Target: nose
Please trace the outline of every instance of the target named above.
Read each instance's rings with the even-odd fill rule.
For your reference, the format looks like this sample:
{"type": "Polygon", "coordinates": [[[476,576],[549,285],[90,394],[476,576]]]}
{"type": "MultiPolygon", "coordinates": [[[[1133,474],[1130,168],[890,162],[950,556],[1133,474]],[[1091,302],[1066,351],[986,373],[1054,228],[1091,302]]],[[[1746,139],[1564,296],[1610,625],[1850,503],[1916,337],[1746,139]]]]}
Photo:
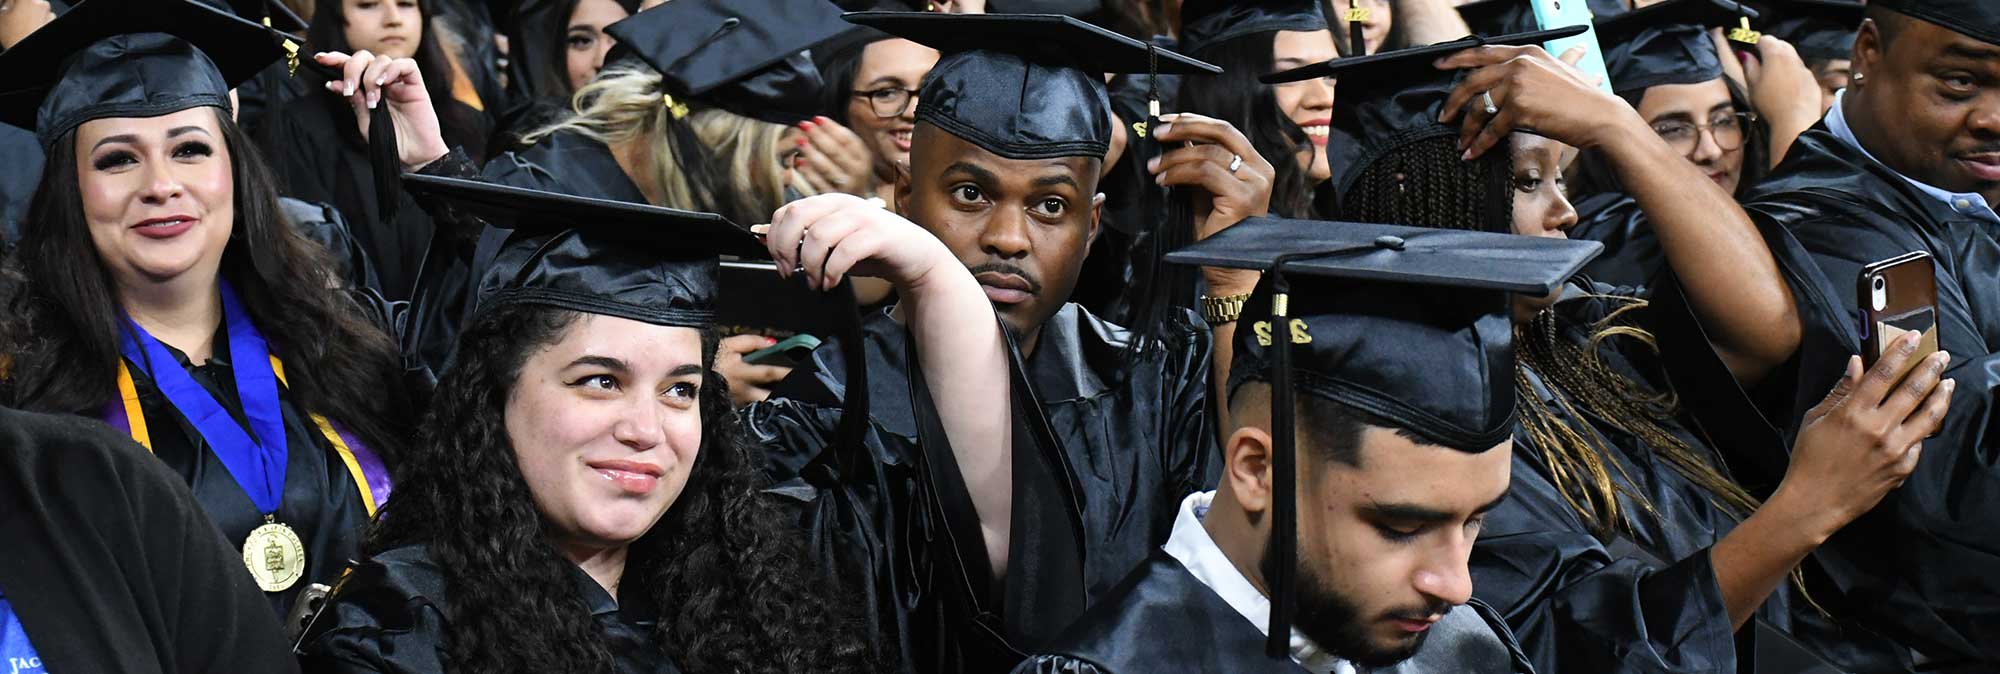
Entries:
{"type": "Polygon", "coordinates": [[[1334,85],[1324,78],[1320,78],[1306,84],[1306,91],[1301,99],[1301,106],[1308,110],[1320,111],[1331,110],[1335,102],[1334,85]]]}
{"type": "Polygon", "coordinates": [[[914,112],[918,104],[918,100],[916,94],[912,93],[898,116],[901,119],[906,122],[914,123],[914,112]]]}
{"type": "Polygon", "coordinates": [[[616,40],[608,34],[602,34],[599,36],[597,49],[593,63],[594,70],[601,72],[604,66],[604,60],[608,53],[616,44],[616,40]]]}
{"type": "Polygon", "coordinates": [[[1578,222],[1578,213],[1560,189],[1555,189],[1545,220],[1545,230],[1553,234],[1565,236],[1578,222]]]}
{"type": "Polygon", "coordinates": [[[139,195],[142,202],[151,205],[161,205],[180,197],[185,193],[185,188],[166,162],[147,161],[142,164],[146,167],[146,182],[139,195]]]}
{"type": "Polygon", "coordinates": [[[650,396],[632,396],[620,417],[615,423],[612,430],[614,439],[636,451],[646,451],[663,443],[665,436],[665,416],[660,404],[650,396]]]}
{"type": "Polygon", "coordinates": [[[1716,141],[1713,130],[1704,128],[1698,131],[1694,146],[1688,156],[1691,161],[1697,164],[1708,164],[1721,158],[1724,152],[1716,141]]]}
{"type": "Polygon", "coordinates": [[[398,2],[394,0],[385,0],[384,5],[385,10],[384,19],[384,26],[400,26],[404,21],[404,13],[414,11],[414,8],[405,8],[398,2]]]}
{"type": "Polygon", "coordinates": [[[1967,121],[1968,126],[1975,136],[1983,141],[1989,142],[2000,138],[2000,93],[1988,93],[1982,100],[1982,104],[1973,110],[1967,121]]]}
{"type": "Polygon", "coordinates": [[[1440,546],[1435,555],[1416,570],[1413,580],[1415,589],[1429,598],[1455,606],[1467,603],[1472,595],[1472,583],[1468,569],[1470,538],[1461,544],[1440,546]]]}
{"type": "Polygon", "coordinates": [[[996,208],[992,217],[985,225],[979,237],[980,247],[988,254],[1001,259],[1018,259],[1026,257],[1031,248],[1026,213],[1019,208],[996,208]]]}

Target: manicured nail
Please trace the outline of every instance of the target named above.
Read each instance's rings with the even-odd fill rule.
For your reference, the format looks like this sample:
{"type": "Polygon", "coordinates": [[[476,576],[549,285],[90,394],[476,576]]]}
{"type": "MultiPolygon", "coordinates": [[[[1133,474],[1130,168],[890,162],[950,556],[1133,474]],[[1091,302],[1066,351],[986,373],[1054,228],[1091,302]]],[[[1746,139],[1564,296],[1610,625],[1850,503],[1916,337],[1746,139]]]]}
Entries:
{"type": "Polygon", "coordinates": [[[1161,161],[1161,157],[1155,157],[1147,161],[1147,168],[1149,172],[1157,172],[1161,161]]]}
{"type": "Polygon", "coordinates": [[[822,116],[815,116],[814,121],[820,124],[831,124],[832,122],[829,118],[822,116]]]}
{"type": "Polygon", "coordinates": [[[770,337],[766,337],[767,342],[767,346],[775,345],[780,341],[774,337],[770,337]]]}
{"type": "Polygon", "coordinates": [[[1171,123],[1165,123],[1158,127],[1154,132],[1155,137],[1168,135],[1171,131],[1172,127],[1171,123]]]}
{"type": "Polygon", "coordinates": [[[800,137],[795,139],[796,143],[799,147],[804,147],[809,144],[809,140],[804,137],[800,137]]]}
{"type": "Polygon", "coordinates": [[[801,129],[809,131],[815,128],[815,124],[811,121],[803,121],[799,123],[801,129]]]}
{"type": "Polygon", "coordinates": [[[1466,148],[1463,153],[1461,157],[1462,161],[1471,161],[1473,158],[1473,154],[1470,148],[1466,148]]]}

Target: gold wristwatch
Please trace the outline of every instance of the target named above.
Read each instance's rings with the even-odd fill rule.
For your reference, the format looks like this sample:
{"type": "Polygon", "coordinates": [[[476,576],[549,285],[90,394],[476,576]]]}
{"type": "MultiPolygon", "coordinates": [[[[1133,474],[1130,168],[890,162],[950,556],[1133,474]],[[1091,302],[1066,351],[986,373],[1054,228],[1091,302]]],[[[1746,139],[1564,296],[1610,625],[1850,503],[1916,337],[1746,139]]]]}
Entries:
{"type": "Polygon", "coordinates": [[[1203,296],[1198,299],[1202,316],[1209,325],[1217,325],[1234,322],[1239,318],[1250,295],[1246,293],[1221,297],[1213,297],[1203,296]]]}

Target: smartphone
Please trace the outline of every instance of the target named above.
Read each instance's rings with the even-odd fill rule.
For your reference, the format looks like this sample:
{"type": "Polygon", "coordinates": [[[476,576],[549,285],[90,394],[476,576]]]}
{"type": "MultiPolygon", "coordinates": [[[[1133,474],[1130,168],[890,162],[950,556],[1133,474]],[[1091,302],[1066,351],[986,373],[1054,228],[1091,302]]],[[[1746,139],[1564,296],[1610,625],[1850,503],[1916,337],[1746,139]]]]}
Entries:
{"type": "Polygon", "coordinates": [[[805,361],[811,352],[820,345],[821,340],[809,334],[797,334],[768,347],[753,352],[743,357],[746,363],[754,365],[765,365],[794,366],[805,361]]]}
{"type": "Polygon", "coordinates": [[[1896,374],[1898,381],[1926,357],[1938,350],[1934,261],[1931,255],[1921,250],[1865,265],[1860,272],[1857,287],[1857,305],[1860,309],[1864,363],[1871,369],[1903,335],[1914,332],[1922,335],[1917,351],[1896,374]]]}
{"type": "Polygon", "coordinates": [[[1589,76],[1597,78],[1599,87],[1608,93],[1614,93],[1593,26],[1593,15],[1587,0],[1529,0],[1539,30],[1550,30],[1575,26],[1584,26],[1588,28],[1585,32],[1574,36],[1547,41],[1543,46],[1550,54],[1559,58],[1571,48],[1582,46],[1586,50],[1583,57],[1575,66],[1589,76]]]}

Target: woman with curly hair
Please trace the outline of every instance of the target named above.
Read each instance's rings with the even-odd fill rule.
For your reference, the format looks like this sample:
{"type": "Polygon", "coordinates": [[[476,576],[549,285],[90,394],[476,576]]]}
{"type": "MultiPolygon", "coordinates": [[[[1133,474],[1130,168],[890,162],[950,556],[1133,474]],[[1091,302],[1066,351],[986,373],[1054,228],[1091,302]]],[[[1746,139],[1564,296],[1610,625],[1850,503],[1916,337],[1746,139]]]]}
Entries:
{"type": "Polygon", "coordinates": [[[1952,386],[1939,378],[1946,356],[1926,358],[1904,385],[1892,376],[1915,346],[1888,356],[1864,378],[1858,359],[1787,450],[1775,435],[1717,413],[1735,391],[1731,373],[1749,360],[1728,347],[1756,324],[1757,303],[1781,284],[1747,220],[1726,218],[1731,198],[1651,133],[1631,106],[1597,89],[1538,47],[1500,46],[1531,39],[1503,35],[1478,48],[1471,42],[1336,62],[1295,76],[1340,76],[1342,106],[1333,117],[1336,140],[1351,140],[1353,173],[1341,180],[1342,219],[1561,238],[1577,219],[1562,190],[1562,169],[1577,146],[1617,157],[1620,174],[1647,203],[1681,202],[1655,209],[1686,287],[1619,288],[1580,282],[1548,297],[1514,297],[1518,412],[1511,497],[1486,517],[1472,556],[1473,594],[1503,612],[1539,672],[1727,671],[1736,668],[1738,630],[1762,649],[1798,642],[1859,672],[1900,650],[1875,635],[1827,620],[1804,595],[1798,569],[1818,544],[1872,507],[1914,469],[1920,441],[1940,423],[1952,386]],[[1790,458],[1764,500],[1731,476],[1748,449],[1790,458]],[[1690,311],[1715,328],[1711,345],[1693,325],[1690,311]],[[1767,628],[1791,639],[1757,638],[1767,628]]]}
{"type": "Polygon", "coordinates": [[[763,244],[719,216],[446,178],[414,175],[405,186],[447,221],[484,221],[512,232],[479,283],[477,302],[396,490],[368,537],[363,559],[333,592],[301,642],[302,664],[312,672],[871,672],[871,642],[860,622],[836,608],[765,483],[763,454],[746,440],[729,405],[728,383],[715,371],[719,254],[771,258],[818,290],[834,288],[851,272],[889,279],[911,306],[906,315],[945,436],[970,477],[1002,481],[1012,436],[1009,366],[1000,325],[977,282],[941,242],[914,224],[853,196],[825,195],[790,204],[778,212],[763,244]]]}

